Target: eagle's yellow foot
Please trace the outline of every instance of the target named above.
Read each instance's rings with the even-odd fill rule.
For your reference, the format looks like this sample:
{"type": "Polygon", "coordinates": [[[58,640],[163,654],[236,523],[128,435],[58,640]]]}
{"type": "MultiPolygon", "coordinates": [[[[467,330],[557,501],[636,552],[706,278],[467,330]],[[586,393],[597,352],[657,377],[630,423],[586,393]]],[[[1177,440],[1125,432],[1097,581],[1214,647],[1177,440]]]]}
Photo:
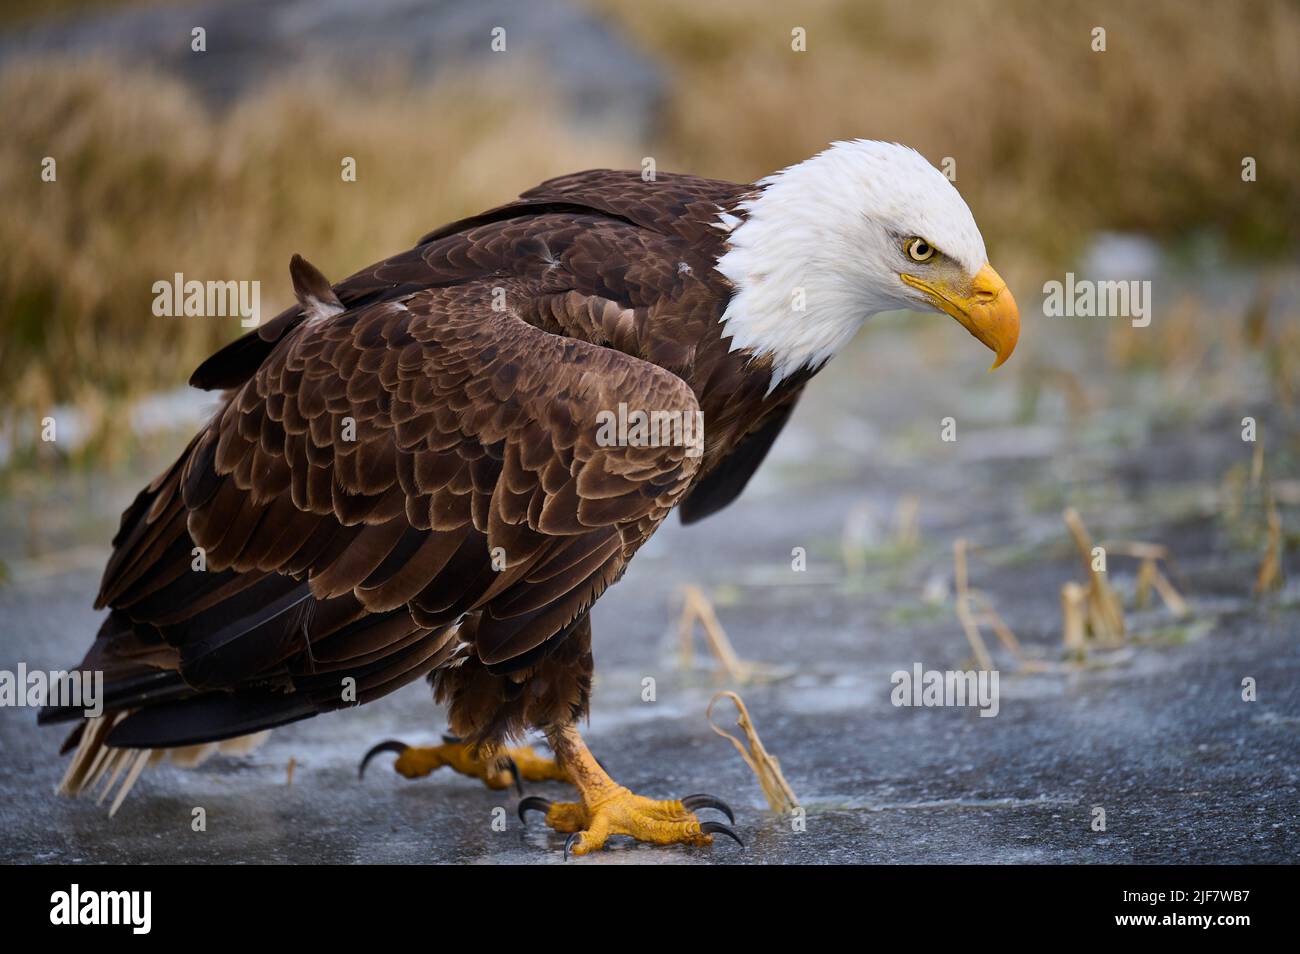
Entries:
{"type": "Polygon", "coordinates": [[[366,766],[373,757],[381,752],[395,752],[398,756],[394,764],[395,771],[408,779],[422,777],[445,765],[459,773],[482,780],[487,787],[496,790],[506,789],[513,783],[522,795],[522,781],[569,780],[555,760],[538,755],[532,748],[503,749],[496,757],[482,758],[475,754],[470,745],[452,736],[444,736],[444,744],[430,747],[413,747],[396,740],[385,741],[371,748],[364,757],[359,767],[359,777],[363,777],[366,766]]]}
{"type": "Polygon", "coordinates": [[[693,795],[680,800],[657,801],[634,794],[622,786],[618,786],[600,802],[589,806],[584,803],[554,803],[536,796],[523,799],[518,807],[521,821],[529,810],[544,811],[546,824],[556,831],[570,833],[564,851],[566,859],[569,853],[582,855],[601,849],[610,835],[625,835],[644,842],[663,845],[679,843],[700,846],[711,845],[713,832],[725,834],[743,845],[738,836],[728,827],[718,822],[700,822],[692,809],[711,807],[721,810],[734,822],[734,816],[725,804],[710,795],[693,795]]]}
{"type": "Polygon", "coordinates": [[[554,758],[539,755],[532,746],[504,749],[505,756],[510,759],[518,770],[519,776],[525,781],[554,781],[570,783],[570,777],[554,758]]]}
{"type": "Polygon", "coordinates": [[[722,811],[734,825],[734,815],[726,804],[713,796],[700,794],[677,800],[658,801],[640,796],[613,782],[591,755],[573,727],[569,726],[554,733],[550,739],[559,764],[568,771],[581,796],[581,802],[555,803],[535,796],[521,800],[518,809],[519,817],[524,821],[529,810],[544,811],[546,824],[556,831],[569,833],[563,854],[584,855],[600,849],[611,835],[625,835],[647,843],[666,845],[679,843],[700,846],[712,844],[712,833],[725,834],[743,845],[739,837],[725,824],[711,821],[701,822],[694,813],[695,809],[712,808],[722,811]]]}

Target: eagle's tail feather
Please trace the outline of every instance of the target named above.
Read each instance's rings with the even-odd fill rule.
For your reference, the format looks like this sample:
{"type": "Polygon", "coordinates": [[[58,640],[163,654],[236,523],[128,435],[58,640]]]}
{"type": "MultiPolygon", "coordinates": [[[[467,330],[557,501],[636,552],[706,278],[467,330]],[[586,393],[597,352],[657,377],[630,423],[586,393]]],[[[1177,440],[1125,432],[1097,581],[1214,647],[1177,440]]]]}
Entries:
{"type": "Polygon", "coordinates": [[[105,743],[113,727],[131,714],[132,710],[124,710],[85,720],[76,751],[56,791],[60,794],[75,797],[80,795],[93,796],[98,789],[96,804],[101,805],[117,788],[109,809],[109,818],[115,815],[146,766],[158,763],[166,758],[183,768],[197,767],[218,752],[237,755],[250,753],[263,743],[270,733],[266,731],[211,743],[163,749],[110,747],[105,743]]]}
{"type": "Polygon", "coordinates": [[[105,751],[104,741],[111,727],[124,713],[111,714],[87,719],[81,732],[80,740],[64,774],[56,789],[59,794],[72,795],[78,794],[92,781],[92,773],[97,771],[105,751]]]}

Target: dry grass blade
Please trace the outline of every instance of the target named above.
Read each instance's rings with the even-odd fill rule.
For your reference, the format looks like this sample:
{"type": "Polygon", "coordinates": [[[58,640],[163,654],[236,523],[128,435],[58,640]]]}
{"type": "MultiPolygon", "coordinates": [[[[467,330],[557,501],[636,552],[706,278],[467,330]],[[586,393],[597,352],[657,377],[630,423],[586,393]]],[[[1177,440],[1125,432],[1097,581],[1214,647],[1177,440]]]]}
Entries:
{"type": "Polygon", "coordinates": [[[1154,562],[1149,561],[1151,568],[1150,574],[1153,584],[1170,612],[1176,616],[1181,617],[1189,615],[1190,609],[1185,601],[1173,585],[1154,562]]]}
{"type": "Polygon", "coordinates": [[[895,537],[895,543],[901,547],[915,547],[920,543],[919,520],[919,512],[920,500],[914,495],[904,495],[899,501],[896,508],[895,537]]]}
{"type": "Polygon", "coordinates": [[[971,647],[978,668],[990,672],[993,668],[992,658],[982,637],[971,609],[971,599],[968,583],[968,575],[966,554],[968,541],[960,538],[953,543],[956,612],[964,633],[971,647]]]}
{"type": "Polygon", "coordinates": [[[682,669],[691,669],[694,659],[693,638],[697,621],[704,633],[706,644],[726,675],[737,683],[744,684],[769,674],[762,666],[741,659],[735,651],[725,631],[718,620],[713,605],[700,588],[689,584],[682,587],[683,606],[678,626],[679,654],[679,663],[682,669]]]}
{"type": "Polygon", "coordinates": [[[963,538],[958,538],[953,545],[956,613],[972,650],[977,667],[982,670],[991,671],[994,667],[993,661],[980,630],[981,625],[990,627],[1001,643],[1015,658],[1022,667],[1039,668],[1026,662],[1019,642],[1013,632],[994,608],[986,595],[970,587],[967,560],[968,542],[963,538]]]}
{"type": "Polygon", "coordinates": [[[1118,555],[1139,560],[1135,598],[1136,607],[1142,608],[1148,605],[1152,589],[1159,594],[1167,609],[1177,618],[1189,615],[1190,609],[1186,601],[1161,569],[1160,562],[1170,563],[1170,551],[1164,545],[1138,541],[1105,542],[1095,546],[1078,512],[1069,507],[1063,516],[1082,559],[1088,576],[1088,584],[1066,583],[1061,592],[1063,639],[1067,655],[1079,661],[1086,656],[1089,637],[1106,647],[1113,648],[1122,644],[1127,636],[1123,604],[1107,580],[1107,559],[1118,555]]]}
{"type": "Polygon", "coordinates": [[[1087,594],[1086,588],[1075,582],[1070,582],[1062,585],[1061,596],[1064,644],[1068,657],[1081,662],[1087,655],[1086,632],[1086,616],[1087,594]]]}
{"type": "Polygon", "coordinates": [[[1079,552],[1089,579],[1087,591],[1088,605],[1088,625],[1093,636],[1102,642],[1117,645],[1124,640],[1126,629],[1122,604],[1107,579],[1104,571],[1097,569],[1093,555],[1094,545],[1091,537],[1076,510],[1069,508],[1062,514],[1079,552]]]}
{"type": "Polygon", "coordinates": [[[1167,609],[1175,616],[1182,617],[1190,614],[1190,609],[1185,600],[1160,568],[1159,562],[1170,563],[1170,555],[1167,546],[1137,541],[1127,541],[1103,542],[1102,547],[1109,556],[1117,555],[1135,558],[1140,561],[1137,582],[1135,605],[1143,609],[1149,602],[1152,588],[1159,594],[1167,609]]]}
{"type": "Polygon", "coordinates": [[[1257,574],[1254,589],[1255,594],[1262,594],[1279,589],[1282,583],[1281,562],[1281,522],[1273,496],[1270,492],[1267,497],[1266,520],[1267,524],[1265,553],[1257,574]]]}
{"type": "Polygon", "coordinates": [[[799,807],[797,798],[782,774],[778,760],[764,748],[750,717],[748,710],[740,696],[730,691],[722,691],[713,696],[706,711],[706,716],[713,731],[732,743],[758,780],[769,806],[774,812],[789,813],[799,807]],[[748,748],[735,736],[716,725],[712,715],[714,705],[724,697],[730,700],[737,708],[737,725],[745,736],[748,748]]]}

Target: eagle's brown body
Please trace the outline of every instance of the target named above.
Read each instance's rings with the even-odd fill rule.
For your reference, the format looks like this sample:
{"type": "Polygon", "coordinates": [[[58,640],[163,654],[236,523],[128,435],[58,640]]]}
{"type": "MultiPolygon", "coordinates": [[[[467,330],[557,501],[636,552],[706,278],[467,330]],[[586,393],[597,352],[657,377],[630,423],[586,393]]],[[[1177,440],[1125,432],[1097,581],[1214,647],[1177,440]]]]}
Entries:
{"type": "Polygon", "coordinates": [[[83,665],[105,671],[108,714],[108,745],[156,748],[227,738],[373,699],[427,674],[449,708],[452,731],[491,745],[527,729],[567,723],[586,712],[592,665],[589,609],[674,507],[696,520],[734,499],[775,438],[808,376],[801,373],[770,390],[770,368],[746,351],[731,351],[720,320],[732,289],[713,267],[726,242],[718,210],[744,216],[737,204],[752,187],[690,177],[597,171],[551,180],[506,206],[437,230],[411,249],[366,270],[318,293],[205,361],[191,383],[228,392],[221,410],[123,516],[97,604],[112,609],[83,665]],[[604,447],[597,444],[597,415],[623,405],[643,410],[704,414],[704,453],[694,458],[681,446],[604,447]]]}

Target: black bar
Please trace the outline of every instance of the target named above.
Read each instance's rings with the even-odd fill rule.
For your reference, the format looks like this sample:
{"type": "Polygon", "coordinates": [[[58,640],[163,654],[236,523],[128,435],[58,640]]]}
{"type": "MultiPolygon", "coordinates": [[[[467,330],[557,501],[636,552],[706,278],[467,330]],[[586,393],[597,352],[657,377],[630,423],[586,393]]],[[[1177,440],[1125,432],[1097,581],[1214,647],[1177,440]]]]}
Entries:
{"type": "MultiPolygon", "coordinates": [[[[1287,926],[1295,881],[1293,868],[1212,866],[1044,867],[733,867],[705,876],[700,868],[631,872],[622,866],[597,874],[592,863],[572,862],[522,871],[501,871],[499,866],[458,866],[454,873],[409,867],[339,866],[10,867],[3,870],[5,927],[19,932],[48,931],[52,939],[72,931],[131,941],[148,937],[212,943],[260,938],[326,942],[406,930],[468,939],[462,932],[492,937],[496,923],[522,932],[585,911],[594,919],[653,932],[707,916],[718,922],[787,923],[797,932],[815,915],[819,924],[851,920],[865,938],[881,929],[968,926],[1002,939],[1049,937],[1066,939],[1097,934],[1184,937],[1194,934],[1230,941],[1238,932],[1287,926]],[[149,932],[137,934],[130,923],[94,926],[51,923],[62,895],[65,915],[71,906],[73,883],[84,912],[87,895],[98,892],[149,892],[149,932]],[[735,912],[718,921],[721,909],[735,912]]],[[[123,922],[133,910],[141,927],[143,907],[121,908],[123,922]]],[[[562,943],[563,929],[552,938],[562,943]]]]}

